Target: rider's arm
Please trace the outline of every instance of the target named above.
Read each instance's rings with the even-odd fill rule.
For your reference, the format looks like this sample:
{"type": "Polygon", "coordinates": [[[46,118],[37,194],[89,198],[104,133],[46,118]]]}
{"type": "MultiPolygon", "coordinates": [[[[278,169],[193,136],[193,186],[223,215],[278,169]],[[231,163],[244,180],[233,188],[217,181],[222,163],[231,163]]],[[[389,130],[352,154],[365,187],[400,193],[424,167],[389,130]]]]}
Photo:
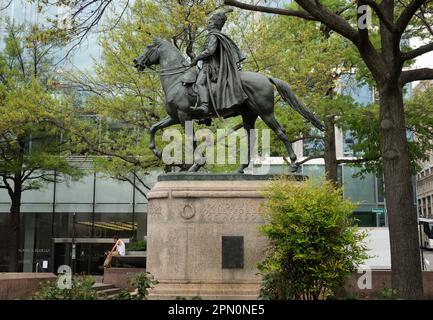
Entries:
{"type": "Polygon", "coordinates": [[[216,51],[218,47],[218,40],[216,36],[215,35],[211,35],[209,38],[208,42],[207,40],[207,45],[204,51],[197,56],[194,60],[198,61],[201,60],[205,59],[212,56],[216,51]]]}

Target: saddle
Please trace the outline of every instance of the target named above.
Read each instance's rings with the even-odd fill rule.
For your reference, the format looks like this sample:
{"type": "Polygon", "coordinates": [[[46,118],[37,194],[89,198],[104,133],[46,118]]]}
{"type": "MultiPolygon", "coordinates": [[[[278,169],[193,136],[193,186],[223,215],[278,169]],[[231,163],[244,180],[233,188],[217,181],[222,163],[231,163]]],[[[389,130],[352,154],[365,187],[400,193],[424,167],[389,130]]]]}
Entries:
{"type": "MultiPolygon", "coordinates": [[[[197,96],[196,85],[195,86],[198,76],[198,71],[194,68],[186,71],[183,75],[181,79],[183,86],[187,87],[187,91],[189,95],[193,96],[197,96]]],[[[210,86],[212,94],[215,100],[216,94],[216,81],[211,81],[210,86]]]]}
{"type": "MultiPolygon", "coordinates": [[[[198,72],[195,67],[185,72],[181,79],[183,86],[185,86],[187,90],[188,95],[195,97],[197,97],[196,83],[198,76],[198,72]]],[[[198,121],[199,124],[203,124],[207,126],[210,126],[212,122],[212,119],[202,119],[198,121]]],[[[211,84],[212,88],[214,89],[214,85],[211,84]]],[[[213,93],[215,91],[213,90],[212,90],[213,93]]]]}
{"type": "Polygon", "coordinates": [[[182,82],[184,86],[195,84],[198,76],[198,70],[197,72],[196,68],[191,68],[184,73],[181,79],[182,82]]]}

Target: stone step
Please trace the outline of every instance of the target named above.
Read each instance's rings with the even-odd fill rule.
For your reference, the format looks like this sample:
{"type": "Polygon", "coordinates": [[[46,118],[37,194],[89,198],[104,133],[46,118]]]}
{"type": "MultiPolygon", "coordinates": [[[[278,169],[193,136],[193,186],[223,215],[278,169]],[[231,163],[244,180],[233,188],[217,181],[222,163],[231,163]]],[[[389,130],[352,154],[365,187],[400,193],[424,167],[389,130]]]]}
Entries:
{"type": "Polygon", "coordinates": [[[115,295],[119,294],[122,290],[119,288],[114,288],[116,287],[108,289],[107,289],[99,291],[98,292],[99,295],[107,295],[105,296],[115,295]]]}
{"type": "MultiPolygon", "coordinates": [[[[257,300],[259,296],[255,295],[217,295],[213,294],[211,295],[198,295],[202,300],[257,300]]],[[[197,297],[197,295],[190,295],[189,296],[184,294],[180,295],[158,294],[151,294],[149,297],[150,300],[175,300],[179,297],[188,299],[192,299],[193,297],[197,297]]]]}
{"type": "Polygon", "coordinates": [[[95,283],[93,286],[94,290],[95,288],[97,292],[108,289],[114,288],[114,285],[110,284],[100,283],[95,283]]]}
{"type": "Polygon", "coordinates": [[[249,295],[258,296],[259,292],[256,290],[238,290],[234,289],[228,290],[196,290],[192,289],[188,290],[188,289],[183,290],[169,289],[155,289],[157,290],[152,290],[152,294],[160,295],[158,294],[167,295],[176,295],[178,294],[195,296],[200,295],[249,295]]]}

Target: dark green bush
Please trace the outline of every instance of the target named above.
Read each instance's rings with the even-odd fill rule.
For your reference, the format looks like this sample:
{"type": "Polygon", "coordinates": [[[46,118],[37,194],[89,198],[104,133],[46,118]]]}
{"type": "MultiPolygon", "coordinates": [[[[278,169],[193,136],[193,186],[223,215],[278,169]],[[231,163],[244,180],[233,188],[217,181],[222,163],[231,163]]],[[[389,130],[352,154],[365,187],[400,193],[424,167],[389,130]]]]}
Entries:
{"type": "Polygon", "coordinates": [[[51,281],[44,284],[40,290],[33,295],[32,299],[35,300],[97,300],[97,291],[93,287],[94,281],[93,277],[89,276],[77,276],[72,278],[72,282],[71,289],[60,289],[58,285],[57,281],[51,281]]]}
{"type": "Polygon", "coordinates": [[[307,300],[326,299],[335,295],[344,282],[368,256],[366,254],[367,247],[362,241],[366,235],[353,225],[352,213],[356,205],[342,197],[342,192],[331,183],[323,181],[307,181],[299,183],[284,178],[272,182],[265,194],[266,200],[263,207],[263,211],[266,224],[260,228],[261,233],[268,237],[270,244],[267,257],[259,266],[263,278],[260,299],[300,299],[307,300]]]}
{"type": "Polygon", "coordinates": [[[146,251],[147,245],[147,244],[146,240],[143,240],[135,242],[129,244],[127,249],[129,250],[127,251],[146,251]]]}

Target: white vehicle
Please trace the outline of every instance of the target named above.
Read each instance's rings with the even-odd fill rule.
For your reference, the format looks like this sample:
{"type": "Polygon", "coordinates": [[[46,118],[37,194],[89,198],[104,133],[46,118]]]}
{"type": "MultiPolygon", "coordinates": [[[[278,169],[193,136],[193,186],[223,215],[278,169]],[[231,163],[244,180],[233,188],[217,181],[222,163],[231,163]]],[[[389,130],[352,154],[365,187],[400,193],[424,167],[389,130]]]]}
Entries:
{"type": "Polygon", "coordinates": [[[419,229],[420,235],[421,247],[427,249],[433,249],[433,219],[420,218],[418,219],[420,228],[419,229]]]}

